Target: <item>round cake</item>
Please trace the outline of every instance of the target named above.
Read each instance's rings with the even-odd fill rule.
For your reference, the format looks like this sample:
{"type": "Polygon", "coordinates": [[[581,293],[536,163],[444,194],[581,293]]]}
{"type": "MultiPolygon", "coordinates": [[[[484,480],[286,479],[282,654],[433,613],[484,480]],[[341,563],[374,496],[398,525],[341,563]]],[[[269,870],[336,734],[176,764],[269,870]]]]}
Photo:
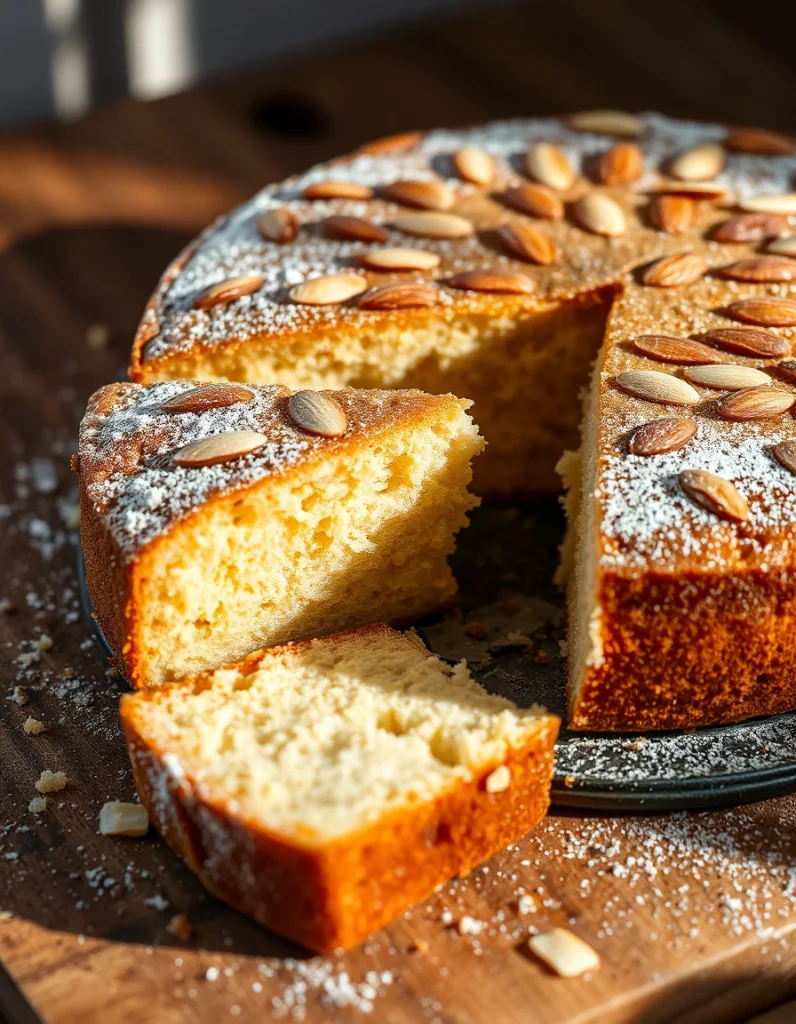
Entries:
{"type": "Polygon", "coordinates": [[[468,398],[489,446],[476,470],[476,490],[490,496],[522,495],[559,486],[554,469],[560,459],[571,526],[561,565],[570,591],[570,717],[575,727],[606,729],[678,728],[740,719],[796,707],[796,363],[790,359],[796,319],[794,140],[767,131],[676,121],[658,115],[595,111],[558,120],[530,120],[386,139],[265,190],[206,231],[166,271],[146,311],[135,342],[130,376],[144,383],[167,378],[227,379],[302,388],[414,388],[468,398]]]}

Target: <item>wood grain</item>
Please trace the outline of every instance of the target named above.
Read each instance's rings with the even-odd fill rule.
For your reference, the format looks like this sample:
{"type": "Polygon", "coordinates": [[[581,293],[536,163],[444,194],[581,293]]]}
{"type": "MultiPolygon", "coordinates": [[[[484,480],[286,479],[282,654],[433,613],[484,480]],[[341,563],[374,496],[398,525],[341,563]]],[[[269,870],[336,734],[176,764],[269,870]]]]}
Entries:
{"type": "Polygon", "coordinates": [[[712,6],[674,1],[654,11],[628,1],[584,5],[569,1],[495,10],[337,51],[273,73],[259,73],[154,104],[120,103],[78,122],[0,138],[0,594],[14,609],[0,614],[2,697],[24,684],[30,703],[1,700],[0,949],[9,974],[0,976],[0,1012],[13,1020],[30,1020],[19,992],[46,1022],[210,1022],[220,1018],[361,1021],[363,1004],[372,1003],[371,1019],[392,1024],[485,1024],[739,1021],[796,992],[796,798],[785,798],[729,812],[630,818],[553,814],[536,832],[344,957],[305,959],[305,955],[212,899],[154,835],[140,841],[98,837],[96,815],[105,799],[132,797],[132,781],[115,719],[120,682],[108,678],[87,624],[78,617],[74,555],[68,529],[75,488],[67,466],[79,418],[91,390],[122,373],[139,312],[164,265],[200,227],[261,184],[382,134],[412,128],[599,105],[664,107],[668,112],[791,127],[794,71],[775,57],[767,58],[739,22],[718,16],[712,6]],[[603,968],[589,979],[563,980],[548,974],[526,951],[529,931],[564,924],[598,948],[603,968]],[[26,810],[42,769],[64,770],[70,782],[39,817],[26,810]],[[721,93],[698,89],[670,68],[674,53],[703,77],[722,81],[721,93]],[[195,934],[182,943],[166,930],[174,913],[187,913],[195,934]],[[284,131],[284,110],[306,113],[304,134],[284,131]],[[108,327],[108,346],[89,346],[85,332],[94,323],[108,327]],[[28,714],[46,723],[48,732],[28,737],[21,728],[28,714]],[[477,935],[458,925],[465,915],[484,925],[477,935]]]}

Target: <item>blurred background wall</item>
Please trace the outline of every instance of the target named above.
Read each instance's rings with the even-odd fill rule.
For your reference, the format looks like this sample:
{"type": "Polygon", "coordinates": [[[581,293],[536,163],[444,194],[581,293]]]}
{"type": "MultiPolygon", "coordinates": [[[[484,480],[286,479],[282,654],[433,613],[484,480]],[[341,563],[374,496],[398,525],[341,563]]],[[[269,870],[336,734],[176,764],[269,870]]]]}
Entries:
{"type": "Polygon", "coordinates": [[[55,115],[77,116],[96,103],[127,93],[142,98],[156,98],[183,88],[205,76],[212,76],[260,61],[282,60],[304,51],[434,14],[488,5],[491,0],[0,0],[0,127],[55,115]]]}

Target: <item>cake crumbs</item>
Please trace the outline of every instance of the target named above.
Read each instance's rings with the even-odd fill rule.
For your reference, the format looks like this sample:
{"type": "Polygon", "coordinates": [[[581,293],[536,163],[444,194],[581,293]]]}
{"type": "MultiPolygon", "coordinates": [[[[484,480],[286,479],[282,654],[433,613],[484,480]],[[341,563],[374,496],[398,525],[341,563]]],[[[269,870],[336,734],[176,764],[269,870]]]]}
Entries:
{"type": "Polygon", "coordinates": [[[23,729],[26,734],[31,735],[38,735],[48,730],[44,723],[39,720],[32,717],[28,717],[23,724],[23,729]]]}
{"type": "Polygon", "coordinates": [[[67,777],[65,773],[61,771],[53,772],[46,769],[41,772],[40,778],[36,781],[35,786],[39,792],[44,794],[63,790],[67,784],[67,777]]]}

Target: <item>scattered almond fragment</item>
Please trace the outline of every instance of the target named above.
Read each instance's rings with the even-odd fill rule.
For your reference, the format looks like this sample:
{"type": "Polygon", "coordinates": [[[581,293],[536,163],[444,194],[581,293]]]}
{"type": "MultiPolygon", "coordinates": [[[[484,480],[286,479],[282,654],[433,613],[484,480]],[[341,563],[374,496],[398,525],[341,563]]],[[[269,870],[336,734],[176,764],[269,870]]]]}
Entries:
{"type": "Polygon", "coordinates": [[[181,913],[173,916],[166,926],[166,931],[173,935],[181,941],[186,942],[191,938],[193,932],[193,928],[189,918],[186,914],[181,913]]]}
{"type": "Polygon", "coordinates": [[[767,255],[760,255],[739,260],[720,269],[721,276],[729,279],[757,283],[771,283],[796,281],[796,261],[785,256],[767,255]]]}
{"type": "Polygon", "coordinates": [[[23,729],[26,734],[31,735],[38,735],[48,730],[47,727],[39,720],[32,717],[28,717],[23,724],[23,729]]]}
{"type": "Polygon", "coordinates": [[[773,253],[789,257],[796,257],[796,235],[790,235],[774,239],[768,242],[765,247],[766,252],[773,253]]]}
{"type": "Polygon", "coordinates": [[[440,301],[440,291],[435,285],[428,285],[421,282],[397,282],[382,286],[378,286],[365,293],[358,301],[359,308],[367,310],[389,310],[407,308],[428,307],[440,301]]]}
{"type": "Polygon", "coordinates": [[[500,765],[485,778],[485,788],[487,792],[493,794],[502,792],[508,789],[511,783],[511,770],[505,765],[500,765]]]}
{"type": "Polygon", "coordinates": [[[119,801],[109,801],[104,804],[99,813],[99,833],[103,835],[117,835],[139,837],[147,833],[149,826],[148,816],[144,807],[135,803],[119,801]]]}
{"type": "Polygon", "coordinates": [[[559,196],[550,188],[546,185],[528,182],[523,182],[507,189],[504,195],[504,200],[515,209],[530,216],[545,219],[554,220],[561,219],[564,214],[564,206],[559,196]]]}
{"type": "Polygon", "coordinates": [[[743,211],[750,212],[759,212],[785,216],[796,214],[796,192],[788,192],[790,193],[770,194],[761,195],[741,200],[738,204],[743,211]]]}
{"type": "Polygon", "coordinates": [[[369,269],[383,271],[431,270],[436,268],[440,262],[440,258],[438,254],[424,250],[400,247],[392,247],[373,250],[363,255],[362,260],[363,265],[369,269]]]}
{"type": "Polygon", "coordinates": [[[531,936],[528,941],[529,949],[559,976],[566,977],[577,977],[589,971],[597,970],[600,965],[600,958],[594,949],[573,933],[563,928],[555,928],[551,930],[531,936]]]}
{"type": "Polygon", "coordinates": [[[474,233],[474,226],[469,220],[454,214],[438,211],[419,211],[421,212],[403,214],[395,218],[392,225],[398,230],[413,236],[444,239],[453,239],[467,237],[474,233]]]}
{"type": "Polygon", "coordinates": [[[786,339],[775,333],[758,328],[746,327],[712,329],[705,333],[705,339],[722,350],[759,358],[774,358],[789,354],[791,350],[790,342],[786,339]]]}
{"type": "Polygon", "coordinates": [[[43,794],[60,791],[64,789],[67,783],[67,775],[63,772],[52,772],[46,769],[41,772],[40,778],[36,781],[35,786],[38,791],[43,794]]]}
{"type": "Polygon", "coordinates": [[[699,393],[686,381],[671,374],[652,370],[632,370],[619,373],[616,378],[616,384],[623,390],[637,398],[655,403],[679,405],[696,405],[700,400],[699,393]]]}
{"type": "Polygon", "coordinates": [[[327,236],[335,239],[368,242],[385,242],[388,236],[386,231],[378,225],[363,218],[343,215],[333,215],[325,219],[322,224],[322,229],[327,236]]]}
{"type": "Polygon", "coordinates": [[[517,221],[502,224],[498,230],[498,235],[512,255],[527,262],[543,265],[548,265],[557,259],[557,250],[555,244],[546,236],[527,223],[517,221]]]}
{"type": "Polygon", "coordinates": [[[634,339],[633,344],[635,349],[648,357],[659,361],[683,365],[697,365],[718,364],[726,361],[724,356],[715,349],[696,341],[686,338],[682,338],[660,335],[641,335],[634,339]]]}
{"type": "Polygon", "coordinates": [[[788,229],[787,219],[779,215],[767,213],[742,213],[718,224],[711,230],[711,237],[718,242],[725,243],[759,242],[768,239],[776,238],[785,234],[788,229]]]}
{"type": "Polygon", "coordinates": [[[245,386],[229,382],[220,382],[204,384],[183,392],[164,402],[161,407],[163,411],[171,413],[197,413],[216,408],[225,407],[239,403],[251,401],[254,397],[254,393],[245,386]]]}
{"type": "Polygon", "coordinates": [[[717,411],[722,418],[737,422],[767,420],[779,417],[793,407],[796,396],[791,392],[770,384],[739,390],[721,400],[718,404],[717,411]]]}
{"type": "Polygon", "coordinates": [[[764,296],[745,298],[732,303],[728,307],[728,312],[734,319],[760,326],[791,326],[796,325],[796,299],[776,296],[768,296],[764,296]]]}
{"type": "Polygon", "coordinates": [[[724,363],[716,365],[700,365],[687,367],[684,372],[686,379],[692,383],[717,390],[738,391],[753,387],[772,384],[771,378],[764,372],[748,365],[724,363]]]}

